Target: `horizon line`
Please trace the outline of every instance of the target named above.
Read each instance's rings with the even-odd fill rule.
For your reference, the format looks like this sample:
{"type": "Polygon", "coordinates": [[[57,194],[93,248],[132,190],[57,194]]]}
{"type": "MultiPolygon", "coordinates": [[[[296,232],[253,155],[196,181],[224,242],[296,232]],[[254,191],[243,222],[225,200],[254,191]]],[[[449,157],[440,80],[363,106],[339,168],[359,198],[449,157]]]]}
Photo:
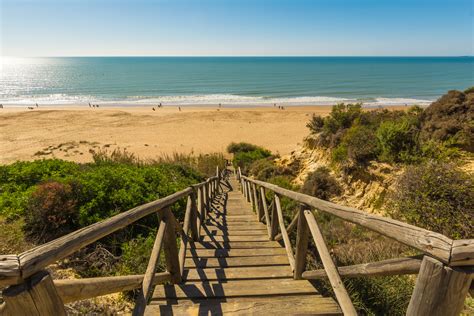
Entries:
{"type": "Polygon", "coordinates": [[[395,57],[400,58],[413,58],[417,57],[421,58],[434,57],[444,57],[459,58],[474,57],[474,55],[60,55],[38,56],[22,56],[0,55],[0,58],[74,58],[89,57],[93,58],[102,57],[121,57],[125,58],[130,57],[145,57],[154,58],[158,57],[175,58],[229,58],[276,58],[280,57],[305,58],[317,57],[330,58],[353,57],[370,58],[391,58],[395,57]]]}

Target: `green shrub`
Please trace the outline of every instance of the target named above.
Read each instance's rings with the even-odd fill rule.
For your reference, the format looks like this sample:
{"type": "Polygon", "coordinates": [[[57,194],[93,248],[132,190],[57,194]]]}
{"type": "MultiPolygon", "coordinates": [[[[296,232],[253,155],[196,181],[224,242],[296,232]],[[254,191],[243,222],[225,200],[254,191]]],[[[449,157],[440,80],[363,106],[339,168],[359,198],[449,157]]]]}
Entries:
{"type": "Polygon", "coordinates": [[[273,158],[269,157],[270,158],[266,158],[254,161],[249,168],[249,174],[262,181],[267,181],[272,178],[277,176],[284,175],[290,175],[292,171],[287,168],[276,165],[273,158]]]}
{"type": "MultiPolygon", "coordinates": [[[[117,275],[127,275],[144,274],[146,270],[150,257],[156,235],[156,230],[152,230],[146,237],[140,235],[129,241],[123,243],[121,247],[122,253],[117,270],[117,275]]],[[[163,261],[161,259],[156,272],[164,271],[163,261]]]]}
{"type": "Polygon", "coordinates": [[[376,135],[381,149],[380,158],[383,160],[393,162],[408,162],[416,155],[419,130],[417,126],[417,121],[406,117],[398,121],[386,121],[382,123],[376,131],[376,135]]]}
{"type": "Polygon", "coordinates": [[[310,131],[311,134],[316,134],[322,131],[324,126],[324,118],[318,115],[313,114],[310,120],[306,125],[306,126],[310,131]]]}
{"type": "MultiPolygon", "coordinates": [[[[138,166],[118,164],[107,164],[91,168],[77,175],[76,180],[80,191],[79,203],[80,225],[86,226],[137,206],[168,195],[185,188],[203,179],[193,170],[183,166],[167,164],[148,166],[138,166]]],[[[178,204],[175,209],[177,217],[181,219],[183,215],[182,205],[178,204]]]]}
{"type": "Polygon", "coordinates": [[[347,132],[343,138],[343,142],[347,149],[347,157],[357,164],[366,164],[370,160],[375,158],[377,154],[378,150],[378,146],[377,139],[374,132],[370,129],[366,127],[362,126],[352,126],[347,132]]]}
{"type": "Polygon", "coordinates": [[[341,188],[335,179],[331,175],[329,169],[324,167],[321,167],[316,170],[308,175],[300,192],[317,197],[321,199],[328,200],[332,197],[341,193],[342,192],[341,188]]]}
{"type": "Polygon", "coordinates": [[[263,148],[256,145],[244,142],[236,143],[233,142],[228,145],[227,150],[228,153],[233,153],[233,154],[241,152],[249,152],[258,150],[263,148]]]}
{"type": "Polygon", "coordinates": [[[30,162],[18,162],[8,165],[4,165],[0,166],[0,215],[7,217],[9,219],[16,219],[23,215],[27,206],[28,200],[36,185],[42,182],[52,180],[61,179],[75,173],[79,170],[79,166],[74,163],[54,159],[48,160],[38,160],[30,162]]]}
{"type": "Polygon", "coordinates": [[[28,203],[25,216],[25,224],[24,228],[27,236],[33,239],[37,242],[46,242],[52,240],[75,230],[78,226],[78,215],[76,207],[77,202],[75,188],[69,184],[54,182],[47,182],[38,186],[31,196],[28,203]]]}
{"type": "Polygon", "coordinates": [[[341,103],[334,106],[333,107],[329,116],[325,119],[324,126],[324,131],[334,134],[340,130],[350,128],[355,120],[360,117],[362,112],[360,103],[352,104],[347,104],[341,103]]]}
{"type": "Polygon", "coordinates": [[[451,238],[474,238],[474,182],[472,177],[461,171],[451,164],[430,162],[422,165],[408,167],[404,173],[398,180],[394,190],[389,197],[389,208],[393,216],[406,221],[414,225],[441,233],[451,238]]]}

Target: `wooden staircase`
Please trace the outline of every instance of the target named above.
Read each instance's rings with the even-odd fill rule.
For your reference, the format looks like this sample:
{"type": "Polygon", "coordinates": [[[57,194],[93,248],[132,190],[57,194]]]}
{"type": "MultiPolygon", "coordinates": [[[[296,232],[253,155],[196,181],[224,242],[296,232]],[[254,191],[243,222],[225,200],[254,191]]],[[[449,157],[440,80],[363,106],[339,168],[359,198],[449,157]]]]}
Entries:
{"type": "Polygon", "coordinates": [[[198,242],[190,242],[185,259],[182,284],[157,285],[151,300],[145,311],[145,315],[218,315],[223,314],[246,315],[250,314],[267,315],[288,315],[297,314],[328,315],[341,314],[338,304],[331,298],[322,297],[308,280],[294,280],[286,251],[278,242],[269,240],[266,226],[258,221],[250,205],[237,190],[238,182],[234,177],[229,180],[230,187],[214,200],[210,212],[202,225],[201,238],[198,242]]]}

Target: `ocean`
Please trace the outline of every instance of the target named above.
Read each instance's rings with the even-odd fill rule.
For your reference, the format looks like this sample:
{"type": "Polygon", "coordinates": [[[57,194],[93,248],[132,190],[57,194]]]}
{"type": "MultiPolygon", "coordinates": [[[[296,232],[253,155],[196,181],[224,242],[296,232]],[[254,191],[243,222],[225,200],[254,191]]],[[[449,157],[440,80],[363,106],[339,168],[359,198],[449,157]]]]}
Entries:
{"type": "Polygon", "coordinates": [[[325,105],[343,102],[361,102],[368,106],[411,104],[427,105],[451,89],[463,90],[474,85],[474,57],[73,57],[17,58],[2,57],[0,65],[0,105],[30,105],[35,103],[53,105],[58,105],[98,103],[112,106],[154,105],[160,103],[164,105],[221,105],[237,106],[306,105],[325,105]]]}

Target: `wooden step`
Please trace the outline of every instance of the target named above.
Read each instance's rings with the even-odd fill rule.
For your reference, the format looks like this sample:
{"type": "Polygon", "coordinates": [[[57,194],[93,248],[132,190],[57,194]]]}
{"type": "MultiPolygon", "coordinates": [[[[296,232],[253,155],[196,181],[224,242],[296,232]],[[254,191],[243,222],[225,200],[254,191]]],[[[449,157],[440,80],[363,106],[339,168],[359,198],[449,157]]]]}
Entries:
{"type": "Polygon", "coordinates": [[[217,230],[219,229],[212,230],[208,230],[204,229],[203,232],[206,232],[206,235],[215,236],[261,236],[263,235],[267,237],[268,240],[268,234],[266,229],[250,230],[217,230]]]}
{"type": "Polygon", "coordinates": [[[206,241],[227,242],[231,242],[236,241],[234,242],[253,241],[267,241],[269,240],[268,235],[264,234],[266,235],[254,236],[241,236],[243,235],[237,236],[204,236],[202,237],[202,241],[206,242],[206,241]]]}
{"type": "Polygon", "coordinates": [[[184,270],[183,278],[187,281],[208,281],[217,280],[224,281],[244,279],[280,278],[292,278],[293,274],[290,266],[262,266],[260,267],[245,267],[223,268],[188,269],[184,270]]]}
{"type": "Polygon", "coordinates": [[[256,266],[279,265],[288,265],[289,263],[287,255],[273,255],[269,256],[255,256],[241,257],[219,258],[186,258],[184,268],[211,268],[215,267],[219,268],[230,267],[256,266]]]}
{"type": "Polygon", "coordinates": [[[188,249],[186,253],[186,257],[214,257],[218,258],[227,257],[256,256],[281,255],[286,255],[285,249],[280,247],[281,248],[277,248],[247,249],[188,249]]]}
{"type": "Polygon", "coordinates": [[[318,295],[302,295],[294,296],[278,295],[280,296],[260,297],[242,297],[225,299],[185,300],[178,300],[175,304],[171,303],[162,305],[157,305],[153,300],[147,308],[145,315],[195,315],[199,316],[216,315],[301,315],[342,315],[342,313],[333,299],[322,297],[318,295]]]}
{"type": "Polygon", "coordinates": [[[283,247],[276,241],[272,241],[266,240],[268,241],[261,241],[233,242],[196,242],[190,243],[190,247],[193,247],[197,249],[247,249],[252,248],[250,249],[271,248],[279,248],[283,247]]]}
{"type": "Polygon", "coordinates": [[[204,226],[210,229],[217,229],[238,230],[249,230],[262,229],[266,229],[266,225],[262,223],[252,222],[250,223],[241,224],[237,223],[229,223],[226,225],[219,225],[209,223],[204,226]]]}
{"type": "Polygon", "coordinates": [[[310,294],[317,294],[315,288],[306,280],[280,279],[263,279],[261,280],[241,280],[221,283],[216,281],[206,282],[187,282],[183,284],[171,285],[162,285],[156,286],[153,296],[153,298],[175,298],[179,299],[210,298],[222,298],[256,296],[281,295],[310,294]]]}

